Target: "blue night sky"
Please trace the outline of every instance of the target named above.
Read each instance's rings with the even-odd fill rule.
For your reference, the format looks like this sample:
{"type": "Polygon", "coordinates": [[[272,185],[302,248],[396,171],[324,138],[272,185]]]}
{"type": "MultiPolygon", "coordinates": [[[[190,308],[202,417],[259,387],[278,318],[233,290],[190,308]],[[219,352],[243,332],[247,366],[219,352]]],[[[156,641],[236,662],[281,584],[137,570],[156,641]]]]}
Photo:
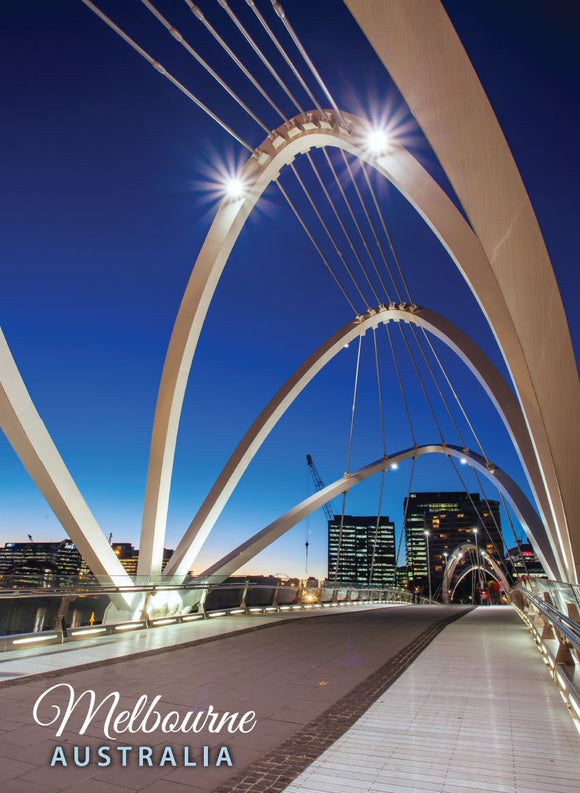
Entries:
{"type": "MultiPolygon", "coordinates": [[[[152,419],[164,355],[183,290],[216,208],[215,180],[220,168],[244,161],[246,152],[116,36],[80,2],[3,2],[0,37],[3,65],[1,145],[2,169],[0,318],[4,332],[36,407],[104,532],[138,545],[152,419]]],[[[281,196],[271,187],[242,232],[216,292],[192,368],[178,440],[166,546],[174,547],[232,450],[258,412],[296,367],[352,314],[281,196]]],[[[471,58],[503,128],[537,213],[563,297],[576,350],[579,341],[577,253],[577,142],[580,137],[575,40],[579,14],[576,3],[513,0],[446,0],[445,6],[471,58]]],[[[198,571],[313,492],[304,456],[310,452],[327,484],[344,473],[356,352],[353,344],[341,353],[299,397],[264,444],[225,510],[195,567],[198,571]]],[[[284,0],[288,16],[342,109],[371,117],[394,117],[402,140],[444,186],[448,187],[427,145],[381,65],[340,0],[284,0]]],[[[500,354],[471,293],[434,236],[394,188],[375,179],[381,204],[416,302],[448,316],[474,338],[503,370],[500,354]]],[[[103,0],[98,5],[254,146],[263,134],[166,33],[138,1],[103,0]]],[[[3,436],[0,440],[0,541],[61,539],[63,531],[3,436]]],[[[473,376],[438,345],[490,457],[525,487],[525,477],[503,427],[473,376]]],[[[303,576],[305,534],[311,541],[310,574],[326,575],[325,521],[320,510],[254,560],[247,570],[303,576]]],[[[372,338],[363,341],[351,471],[382,455],[372,338]]],[[[270,128],[280,122],[252,91],[180,0],[160,0],[155,4],[252,105],[270,128]]],[[[388,452],[409,447],[410,438],[384,331],[379,333],[388,452]]],[[[399,337],[395,335],[419,443],[437,440],[436,432],[399,337]]],[[[420,460],[415,469],[414,490],[462,489],[447,459],[420,460]]],[[[388,474],[383,510],[400,526],[411,466],[388,474]]],[[[215,1],[201,0],[200,6],[249,64],[256,63],[215,1]]],[[[347,500],[347,513],[376,514],[379,478],[355,488],[347,500]]],[[[245,2],[230,1],[257,38],[260,33],[245,2]]],[[[266,0],[258,4],[282,39],[284,31],[266,0]]],[[[309,226],[316,223],[304,199],[299,203],[309,226]]],[[[282,183],[297,197],[290,174],[282,175],[282,183]]],[[[474,479],[464,469],[470,489],[478,490],[474,479]]]]}

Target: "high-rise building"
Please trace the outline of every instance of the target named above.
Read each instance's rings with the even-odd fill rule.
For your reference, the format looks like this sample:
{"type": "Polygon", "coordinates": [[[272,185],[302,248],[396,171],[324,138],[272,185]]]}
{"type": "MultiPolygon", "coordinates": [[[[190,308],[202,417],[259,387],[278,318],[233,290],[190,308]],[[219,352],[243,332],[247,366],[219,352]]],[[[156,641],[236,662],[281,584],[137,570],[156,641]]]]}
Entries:
{"type": "MultiPolygon", "coordinates": [[[[94,581],[94,577],[74,543],[69,540],[52,542],[7,542],[0,550],[0,579],[10,586],[18,587],[35,586],[39,587],[68,586],[94,581]]],[[[131,543],[113,543],[112,548],[126,571],[134,579],[136,578],[139,552],[131,543]]],[[[173,549],[164,549],[162,570],[173,553],[173,549]]]]}
{"type": "Polygon", "coordinates": [[[69,540],[56,542],[7,542],[0,550],[0,575],[9,585],[22,587],[31,586],[47,587],[57,585],[66,585],[70,582],[85,581],[92,579],[92,575],[74,543],[69,540]]]}
{"type": "Polygon", "coordinates": [[[361,587],[372,586],[393,586],[395,582],[395,550],[394,523],[386,516],[380,518],[377,524],[377,516],[358,516],[344,515],[341,528],[341,515],[335,515],[333,520],[328,521],[328,579],[361,587]]]}
{"type": "Polygon", "coordinates": [[[508,563],[508,569],[516,576],[528,575],[534,577],[539,577],[548,578],[541,563],[530,544],[526,542],[520,542],[519,545],[508,550],[506,554],[506,558],[508,563]]]}
{"type": "Polygon", "coordinates": [[[428,580],[427,561],[427,532],[429,532],[429,556],[432,592],[434,593],[442,581],[447,557],[462,543],[472,543],[489,552],[499,564],[503,564],[503,541],[501,533],[499,502],[492,500],[481,500],[479,494],[462,492],[418,492],[409,494],[409,506],[404,500],[406,553],[410,579],[426,588],[428,580]]]}

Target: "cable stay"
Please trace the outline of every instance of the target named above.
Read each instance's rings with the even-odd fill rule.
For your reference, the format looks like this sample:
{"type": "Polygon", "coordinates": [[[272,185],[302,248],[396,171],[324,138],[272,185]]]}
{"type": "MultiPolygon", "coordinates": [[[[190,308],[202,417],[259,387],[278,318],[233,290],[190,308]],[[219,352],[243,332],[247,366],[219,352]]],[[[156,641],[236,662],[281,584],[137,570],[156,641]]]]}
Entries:
{"type": "MultiPolygon", "coordinates": [[[[306,112],[284,82],[263,52],[249,33],[238,17],[228,4],[227,0],[218,0],[219,5],[225,10],[230,19],[244,37],[255,53],[290,100],[302,115],[306,115],[306,112]]],[[[313,106],[317,106],[316,100],[312,96],[313,106]]]]}
{"type": "Polygon", "coordinates": [[[240,59],[228,45],[210,22],[208,21],[203,12],[192,0],[185,0],[192,13],[203,25],[244,75],[256,89],[283,121],[287,121],[287,117],[260,84],[253,76],[240,59]]]}
{"type": "Polygon", "coordinates": [[[277,49],[306,93],[316,109],[328,120],[329,118],[327,112],[321,106],[309,88],[298,70],[273,31],[257,7],[254,0],[246,0],[247,3],[277,49]]]}
{"type": "Polygon", "coordinates": [[[90,0],[82,0],[83,3],[111,29],[127,43],[157,71],[177,88],[191,101],[247,150],[254,155],[254,148],[250,145],[180,82],[161,64],[142,48],[109,17],[103,12],[90,0]]]}
{"type": "Polygon", "coordinates": [[[288,19],[284,10],[278,0],[271,0],[274,9],[282,21],[293,42],[315,78],[320,87],[336,113],[342,124],[345,126],[346,122],[341,112],[329,91],[326,85],[299,39],[288,19]]]}
{"type": "Polygon", "coordinates": [[[144,5],[152,14],[166,29],[170,34],[205,70],[252,119],[262,130],[269,134],[270,130],[252,110],[248,106],[213,69],[205,60],[185,39],[182,35],[157,9],[150,0],[140,0],[144,5]]]}
{"type": "Polygon", "coordinates": [[[335,251],[340,260],[350,276],[363,302],[366,303],[367,310],[370,310],[370,306],[353,275],[339,246],[323,218],[318,208],[304,182],[298,172],[293,162],[288,166],[296,178],[303,192],[316,215],[335,251]]]}
{"type": "MultiPolygon", "coordinates": [[[[346,459],[345,477],[349,477],[349,472],[354,425],[356,409],[359,375],[361,350],[363,337],[359,335],[355,372],[350,424],[349,435],[346,459]]],[[[344,491],[342,501],[338,540],[337,555],[335,567],[334,580],[335,584],[337,583],[341,549],[347,495],[348,491],[344,491]]]]}
{"type": "Polygon", "coordinates": [[[322,251],[311,232],[286,191],[277,178],[275,183],[293,212],[327,269],[355,315],[360,315],[356,308],[337,275],[322,251]]]}

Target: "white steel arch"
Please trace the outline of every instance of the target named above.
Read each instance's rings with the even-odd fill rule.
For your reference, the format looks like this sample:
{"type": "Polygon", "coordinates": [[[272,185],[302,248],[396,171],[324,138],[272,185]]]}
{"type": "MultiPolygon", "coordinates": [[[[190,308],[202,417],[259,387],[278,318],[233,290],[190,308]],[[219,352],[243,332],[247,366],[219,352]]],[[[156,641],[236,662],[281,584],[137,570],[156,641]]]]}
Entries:
{"type": "MultiPolygon", "coordinates": [[[[442,584],[442,599],[443,603],[449,603],[449,585],[458,564],[464,553],[471,552],[477,552],[476,546],[471,543],[463,543],[454,549],[446,563],[442,584]]],[[[498,581],[503,585],[505,590],[508,591],[510,587],[509,583],[505,575],[493,557],[483,549],[479,549],[479,553],[489,565],[498,581]]],[[[464,574],[468,573],[473,569],[481,569],[487,572],[484,567],[478,563],[469,568],[464,574]]]]}
{"type": "MultiPolygon", "coordinates": [[[[430,444],[408,449],[381,459],[359,469],[341,478],[304,500],[216,562],[201,574],[200,579],[218,582],[224,580],[295,525],[328,501],[345,492],[371,476],[409,459],[420,457],[427,454],[440,454],[462,460],[466,451],[454,445],[430,444]]],[[[535,536],[544,529],[541,521],[527,497],[519,487],[505,472],[498,468],[490,469],[483,458],[474,452],[469,450],[469,461],[471,465],[494,484],[510,504],[526,533],[536,545],[535,536]]],[[[548,575],[553,575],[556,566],[550,547],[546,556],[538,551],[538,555],[548,575]]]]}
{"type": "MultiPolygon", "coordinates": [[[[92,572],[102,584],[129,585],[133,583],[109,544],[103,532],[82,496],[33,403],[11,353],[3,333],[0,328],[0,425],[19,458],[68,535],[75,544],[92,572]]],[[[111,599],[121,608],[128,604],[128,598],[121,594],[112,594],[111,599]]]]}
{"type": "MultiPolygon", "coordinates": [[[[547,521],[555,554],[561,556],[563,577],[574,581],[576,575],[565,513],[541,412],[515,327],[506,306],[502,291],[478,238],[445,193],[412,155],[402,147],[395,146],[387,153],[373,160],[365,149],[364,143],[369,129],[368,123],[344,112],[348,127],[341,126],[329,110],[330,122],[316,111],[296,118],[276,130],[245,165],[242,176],[248,192],[241,199],[222,201],[197,259],[178,312],[164,365],[154,417],[140,546],[139,575],[154,575],[160,572],[175,448],[183,400],[193,358],[203,323],[215,289],[237,237],[258,199],[283,166],[312,147],[335,146],[367,161],[395,185],[420,214],[438,237],[462,273],[482,308],[495,335],[509,370],[523,409],[545,495],[539,502],[547,505],[547,521]]],[[[531,458],[525,466],[528,471],[534,467],[531,458]]]]}
{"type": "MultiPolygon", "coordinates": [[[[521,409],[513,393],[495,366],[476,344],[458,328],[434,312],[424,308],[401,305],[380,308],[350,322],[334,334],[305,361],[277,392],[252,425],[232,454],[176,548],[164,571],[165,576],[185,577],[237,484],[263,442],[284,413],[306,386],[335,355],[356,338],[370,329],[391,321],[409,323],[424,329],[435,335],[454,351],[471,370],[488,394],[504,423],[519,455],[536,499],[541,506],[540,512],[544,522],[549,521],[549,508],[521,409]]],[[[544,555],[548,555],[550,546],[548,534],[543,528],[537,527],[535,538],[544,555]]],[[[562,568],[561,558],[555,553],[560,572],[562,568]]]]}
{"type": "Polygon", "coordinates": [[[485,280],[497,286],[502,296],[501,305],[495,306],[479,294],[514,381],[557,518],[554,542],[562,544],[567,562],[567,582],[580,580],[580,425],[576,418],[580,399],[580,385],[571,339],[559,289],[536,216],[512,153],[479,78],[440,0],[344,0],[402,95],[434,151],[489,261],[485,280]]]}

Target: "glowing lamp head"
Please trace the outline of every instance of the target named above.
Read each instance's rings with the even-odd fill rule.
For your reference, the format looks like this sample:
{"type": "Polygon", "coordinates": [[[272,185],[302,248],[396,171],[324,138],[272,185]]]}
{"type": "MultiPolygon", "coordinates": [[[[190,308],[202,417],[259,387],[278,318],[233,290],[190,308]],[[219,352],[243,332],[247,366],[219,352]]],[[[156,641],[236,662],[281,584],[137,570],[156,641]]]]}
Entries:
{"type": "Polygon", "coordinates": [[[396,463],[392,463],[390,466],[391,470],[398,470],[398,464],[396,463]]]}
{"type": "Polygon", "coordinates": [[[367,139],[367,147],[371,154],[378,155],[385,153],[389,146],[389,138],[384,129],[376,128],[369,132],[367,139]]]}
{"type": "Polygon", "coordinates": [[[231,199],[235,200],[244,197],[246,191],[245,186],[241,179],[237,177],[233,177],[228,179],[225,186],[226,190],[226,195],[231,199]]]}

